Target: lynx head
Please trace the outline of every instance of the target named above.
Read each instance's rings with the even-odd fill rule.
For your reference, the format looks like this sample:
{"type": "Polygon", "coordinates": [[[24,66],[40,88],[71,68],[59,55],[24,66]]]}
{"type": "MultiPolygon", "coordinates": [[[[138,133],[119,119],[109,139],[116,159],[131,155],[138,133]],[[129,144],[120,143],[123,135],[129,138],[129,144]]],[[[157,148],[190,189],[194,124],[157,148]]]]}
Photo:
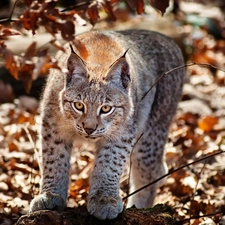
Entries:
{"type": "Polygon", "coordinates": [[[68,71],[66,75],[66,82],[65,87],[61,94],[62,105],[61,109],[66,117],[70,119],[73,125],[75,133],[77,133],[86,138],[95,139],[104,138],[111,139],[115,139],[123,130],[126,122],[133,110],[131,101],[129,95],[130,77],[128,64],[126,60],[125,53],[112,62],[106,63],[103,58],[103,62],[100,60],[93,60],[94,57],[88,59],[84,61],[79,55],[72,50],[71,54],[68,59],[67,66],[68,71]]]}

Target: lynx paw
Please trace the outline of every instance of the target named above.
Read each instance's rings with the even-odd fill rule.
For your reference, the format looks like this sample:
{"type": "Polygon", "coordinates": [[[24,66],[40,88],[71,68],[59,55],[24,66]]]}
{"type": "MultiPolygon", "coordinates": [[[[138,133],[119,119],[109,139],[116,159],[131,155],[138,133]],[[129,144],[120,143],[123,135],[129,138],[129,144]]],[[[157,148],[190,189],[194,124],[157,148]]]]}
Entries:
{"type": "Polygon", "coordinates": [[[34,212],[35,211],[48,209],[53,210],[63,210],[65,207],[65,202],[61,196],[57,194],[49,192],[46,192],[39,195],[32,200],[30,206],[30,212],[34,212]]]}
{"type": "Polygon", "coordinates": [[[121,199],[120,196],[105,196],[91,195],[93,196],[88,196],[87,207],[88,210],[90,214],[101,220],[108,219],[113,219],[117,217],[119,213],[121,213],[123,209],[123,204],[121,199]]]}

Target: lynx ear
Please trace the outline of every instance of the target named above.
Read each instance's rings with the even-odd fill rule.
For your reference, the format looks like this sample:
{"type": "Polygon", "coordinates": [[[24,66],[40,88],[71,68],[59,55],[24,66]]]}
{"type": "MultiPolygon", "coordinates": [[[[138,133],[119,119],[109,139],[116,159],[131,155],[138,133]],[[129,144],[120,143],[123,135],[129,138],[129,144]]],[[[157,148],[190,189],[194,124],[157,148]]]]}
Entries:
{"type": "Polygon", "coordinates": [[[86,78],[87,74],[86,67],[85,68],[85,63],[82,59],[73,49],[71,45],[70,44],[71,52],[71,53],[68,59],[67,64],[68,71],[67,78],[68,83],[71,79],[73,75],[74,76],[78,78],[86,78]]]}
{"type": "Polygon", "coordinates": [[[126,89],[127,89],[130,81],[129,68],[129,66],[126,60],[125,56],[127,52],[129,49],[124,53],[124,55],[117,60],[110,66],[110,70],[108,71],[107,78],[108,82],[109,80],[115,83],[120,84],[126,89]]]}

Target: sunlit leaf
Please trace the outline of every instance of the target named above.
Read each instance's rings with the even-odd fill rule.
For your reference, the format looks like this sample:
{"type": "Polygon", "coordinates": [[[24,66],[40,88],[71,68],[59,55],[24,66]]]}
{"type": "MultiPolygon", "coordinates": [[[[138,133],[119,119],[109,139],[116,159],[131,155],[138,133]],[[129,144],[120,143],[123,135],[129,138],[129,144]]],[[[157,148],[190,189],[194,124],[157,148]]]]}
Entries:
{"type": "Polygon", "coordinates": [[[5,64],[6,68],[10,71],[11,75],[16,79],[18,79],[18,69],[16,61],[14,57],[14,55],[11,50],[9,50],[3,42],[0,42],[0,55],[2,55],[3,56],[5,60],[5,64]]]}
{"type": "Polygon", "coordinates": [[[212,130],[213,130],[214,124],[215,126],[218,122],[218,118],[213,116],[206,116],[198,120],[198,127],[203,130],[203,131],[208,132],[212,130]]]}
{"type": "Polygon", "coordinates": [[[65,23],[61,25],[61,34],[64,39],[64,40],[71,41],[74,39],[75,27],[74,23],[72,21],[69,21],[65,22],[65,23]]]}
{"type": "Polygon", "coordinates": [[[101,4],[106,13],[108,14],[111,19],[115,21],[116,19],[115,15],[114,15],[111,2],[107,0],[106,0],[101,3],[103,4],[101,4]]]}
{"type": "Polygon", "coordinates": [[[29,47],[27,49],[24,56],[25,58],[29,59],[35,55],[36,51],[36,42],[32,42],[34,43],[31,43],[29,47]]]}
{"type": "Polygon", "coordinates": [[[15,35],[20,35],[21,33],[19,31],[5,27],[4,26],[0,24],[0,40],[8,39],[7,38],[7,37],[15,35]]]}
{"type": "Polygon", "coordinates": [[[136,9],[138,13],[138,14],[142,14],[144,11],[144,1],[142,0],[134,0],[130,1],[126,1],[126,2],[129,6],[131,9],[136,9]]]}
{"type": "Polygon", "coordinates": [[[95,25],[98,19],[99,19],[99,15],[98,6],[97,2],[94,2],[90,5],[89,6],[87,10],[87,13],[90,19],[91,24],[94,25],[95,25]]]}

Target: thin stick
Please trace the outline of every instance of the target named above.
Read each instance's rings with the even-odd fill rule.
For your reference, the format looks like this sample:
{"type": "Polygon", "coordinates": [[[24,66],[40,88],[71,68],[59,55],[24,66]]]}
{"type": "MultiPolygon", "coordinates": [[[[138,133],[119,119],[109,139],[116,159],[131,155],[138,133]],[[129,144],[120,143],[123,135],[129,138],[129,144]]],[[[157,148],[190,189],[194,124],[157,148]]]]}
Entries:
{"type": "Polygon", "coordinates": [[[155,183],[172,174],[186,167],[190,167],[189,166],[206,159],[216,155],[218,155],[225,152],[225,151],[221,150],[216,151],[218,152],[213,153],[202,158],[198,159],[197,160],[182,166],[177,168],[178,169],[174,169],[174,170],[169,172],[161,177],[145,185],[133,192],[123,198],[123,200],[124,200],[133,195],[139,192],[155,183]]]}
{"type": "MultiPolygon", "coordinates": [[[[129,170],[130,168],[129,172],[128,179],[128,190],[129,192],[130,184],[130,180],[132,165],[132,156],[134,149],[136,145],[142,137],[144,133],[142,133],[137,140],[134,145],[131,152],[130,157],[130,163],[129,168],[130,166],[129,170]]],[[[126,206],[126,202],[124,206],[125,208],[126,206]]],[[[127,194],[128,196],[128,193],[127,194]]]]}
{"type": "Polygon", "coordinates": [[[12,16],[14,12],[16,5],[18,2],[19,1],[21,0],[16,0],[14,4],[13,3],[13,7],[9,17],[10,21],[12,18],[12,16]]]}
{"type": "MultiPolygon", "coordinates": [[[[194,201],[195,195],[197,188],[198,185],[200,180],[201,175],[204,169],[206,164],[204,163],[199,174],[197,183],[196,183],[192,196],[192,201],[194,201]]],[[[191,209],[191,204],[190,202],[189,214],[189,218],[191,218],[191,214],[192,208],[191,209]]],[[[189,223],[190,225],[190,220],[189,223]]]]}
{"type": "MultiPolygon", "coordinates": [[[[37,150],[36,145],[33,140],[29,131],[28,128],[29,125],[27,125],[25,126],[24,124],[23,128],[26,133],[29,140],[32,145],[37,158],[38,163],[40,166],[40,158],[37,150]]],[[[33,177],[34,171],[33,173],[34,169],[35,168],[31,168],[30,174],[29,174],[31,182],[29,183],[34,184],[34,175],[33,177]]],[[[31,193],[33,197],[34,195],[34,185],[32,185],[32,191],[31,193]]],[[[34,153],[32,156],[32,160],[34,161],[34,153]]]]}
{"type": "Polygon", "coordinates": [[[19,20],[13,19],[12,18],[13,14],[17,3],[19,3],[17,2],[21,0],[16,0],[13,5],[12,11],[10,13],[9,17],[4,19],[2,19],[0,20],[0,24],[2,23],[11,22],[15,22],[19,20]]]}
{"type": "Polygon", "coordinates": [[[201,63],[191,62],[190,63],[176,67],[164,73],[158,77],[154,83],[149,89],[143,96],[141,99],[141,102],[148,94],[164,76],[179,69],[185,68],[191,66],[196,65],[202,67],[210,67],[214,68],[223,72],[225,72],[225,70],[219,68],[210,64],[205,63],[201,63]]]}
{"type": "Polygon", "coordinates": [[[61,10],[61,12],[63,12],[75,9],[80,8],[78,7],[88,6],[94,2],[93,0],[90,0],[92,1],[78,3],[74,5],[72,5],[66,8],[61,10]]]}

